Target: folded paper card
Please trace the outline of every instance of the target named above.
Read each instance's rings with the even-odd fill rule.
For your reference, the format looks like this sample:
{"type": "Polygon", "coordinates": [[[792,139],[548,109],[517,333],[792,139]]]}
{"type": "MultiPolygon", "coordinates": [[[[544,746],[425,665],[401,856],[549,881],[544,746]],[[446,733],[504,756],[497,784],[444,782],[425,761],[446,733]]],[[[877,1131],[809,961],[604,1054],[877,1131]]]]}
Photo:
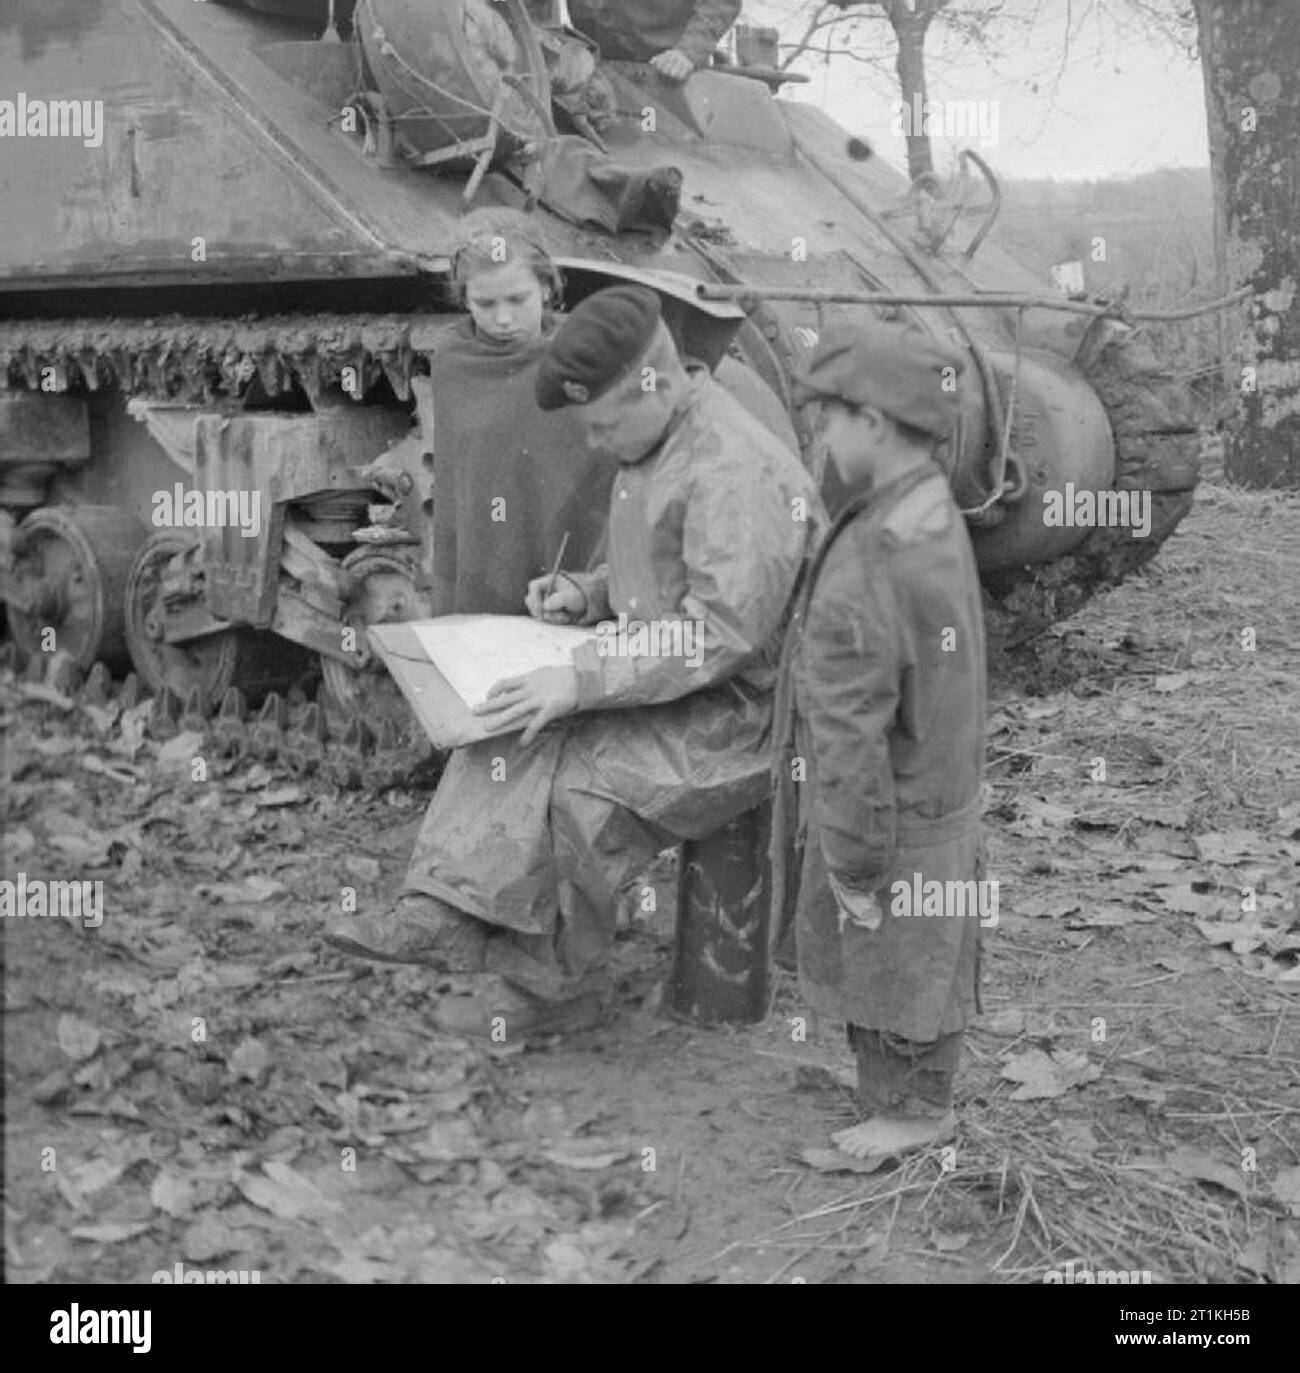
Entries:
{"type": "Polygon", "coordinates": [[[496,682],[544,667],[569,665],[574,648],[594,637],[593,628],[544,624],[527,616],[453,615],[435,619],[371,626],[368,639],[418,717],[429,738],[439,748],[452,748],[519,729],[493,729],[472,713],[496,682]]]}

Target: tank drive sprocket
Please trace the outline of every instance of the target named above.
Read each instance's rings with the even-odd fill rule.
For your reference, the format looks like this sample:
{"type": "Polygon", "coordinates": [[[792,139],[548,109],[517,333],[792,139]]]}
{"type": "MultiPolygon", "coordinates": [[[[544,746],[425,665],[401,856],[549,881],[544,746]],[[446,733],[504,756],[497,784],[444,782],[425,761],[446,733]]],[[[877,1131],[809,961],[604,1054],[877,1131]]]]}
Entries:
{"type": "Polygon", "coordinates": [[[426,737],[389,673],[370,650],[365,633],[370,625],[428,618],[433,612],[427,598],[417,587],[418,571],[415,554],[400,546],[380,549],[362,548],[355,551],[342,563],[354,587],[344,615],[344,626],[352,630],[358,667],[324,654],[320,658],[323,681],[332,707],[339,712],[345,722],[359,718],[376,731],[388,720],[399,734],[417,745],[426,737]]]}

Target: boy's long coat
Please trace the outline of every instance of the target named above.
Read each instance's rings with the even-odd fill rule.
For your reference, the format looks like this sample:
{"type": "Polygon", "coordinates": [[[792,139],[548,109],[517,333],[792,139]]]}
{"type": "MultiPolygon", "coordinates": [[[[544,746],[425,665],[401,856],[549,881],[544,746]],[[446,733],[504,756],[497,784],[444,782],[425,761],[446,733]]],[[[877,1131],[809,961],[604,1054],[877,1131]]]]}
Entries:
{"type": "Polygon", "coordinates": [[[773,833],[774,937],[778,942],[793,911],[796,925],[801,989],[817,1011],[830,1017],[926,1043],[963,1028],[976,1010],[978,918],[894,914],[892,888],[897,880],[967,881],[980,876],[979,813],[984,731],[985,657],[979,583],[968,535],[940,469],[929,463],[876,492],[851,492],[808,572],[787,644],[777,713],[776,806],[773,833]],[[825,875],[828,867],[850,885],[873,888],[885,913],[878,930],[842,923],[825,875]]]}

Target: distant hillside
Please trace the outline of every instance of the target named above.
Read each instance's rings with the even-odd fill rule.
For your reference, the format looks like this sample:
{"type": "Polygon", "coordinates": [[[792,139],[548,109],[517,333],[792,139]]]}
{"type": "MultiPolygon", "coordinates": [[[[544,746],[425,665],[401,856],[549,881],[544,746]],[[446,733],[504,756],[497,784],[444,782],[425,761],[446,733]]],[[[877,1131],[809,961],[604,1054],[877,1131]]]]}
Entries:
{"type": "Polygon", "coordinates": [[[1132,282],[1135,297],[1147,303],[1169,305],[1211,289],[1214,276],[1212,198],[1209,169],[1163,169],[1133,178],[1077,181],[1015,180],[1003,182],[1004,202],[995,237],[1046,280],[1049,265],[1074,258],[1083,261],[1088,290],[1132,282]],[[1093,261],[1093,242],[1098,236],[1105,239],[1105,261],[1093,261]]]}
{"type": "MultiPolygon", "coordinates": [[[[1128,283],[1131,303],[1171,309],[1216,295],[1211,180],[1207,169],[1162,169],[1137,177],[1082,181],[1012,180],[1002,182],[1003,206],[993,238],[1048,285],[1050,265],[1071,260],[1082,261],[1087,291],[1114,290],[1128,283]],[[1104,261],[1093,261],[1095,239],[1104,239],[1104,261]]],[[[1172,368],[1196,384],[1202,401],[1213,410],[1222,398],[1216,361],[1220,345],[1219,324],[1213,315],[1183,324],[1150,326],[1172,368]]]]}

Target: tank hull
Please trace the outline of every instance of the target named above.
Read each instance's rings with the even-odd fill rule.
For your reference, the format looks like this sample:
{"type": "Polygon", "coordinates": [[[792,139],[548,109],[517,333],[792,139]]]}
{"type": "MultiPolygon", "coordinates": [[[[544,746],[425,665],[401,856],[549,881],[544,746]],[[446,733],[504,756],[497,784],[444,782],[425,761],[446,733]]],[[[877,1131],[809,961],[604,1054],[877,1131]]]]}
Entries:
{"type": "MultiPolygon", "coordinates": [[[[14,0],[0,15],[0,192],[7,209],[0,249],[0,386],[23,401],[0,429],[0,502],[14,523],[45,507],[88,505],[130,513],[148,534],[156,495],[180,480],[255,493],[276,534],[205,542],[188,573],[163,575],[163,549],[148,566],[170,611],[139,621],[164,644],[239,630],[273,633],[340,663],[339,629],[368,594],[364,539],[352,537],[368,480],[343,472],[339,435],[346,433],[349,471],[380,459],[390,440],[418,454],[433,443],[416,425],[419,381],[433,368],[448,313],[449,251],[466,202],[524,205],[535,192],[505,155],[467,185],[464,167],[382,166],[351,117],[373,81],[359,42],[319,41],[329,6],[285,0],[203,5],[189,0],[14,0]],[[205,472],[196,445],[234,424],[254,462],[237,482],[221,463],[205,472]],[[38,409],[42,398],[78,409],[90,452],[60,451],[38,409]],[[278,469],[319,470],[316,489],[286,494],[278,469]],[[326,508],[341,486],[353,491],[349,516],[326,508]],[[359,406],[379,412],[374,425],[343,419],[359,406]]],[[[852,161],[843,130],[811,106],[775,98],[762,83],[707,70],[672,88],[637,64],[604,64],[619,116],[604,134],[610,156],[632,173],[673,165],[682,174],[682,205],[670,233],[612,235],[534,206],[544,242],[566,268],[569,304],[612,278],[632,276],[658,288],[686,350],[714,365],[729,351],[787,408],[806,461],[821,465],[806,418],[789,404],[789,377],[831,321],[860,317],[863,306],[762,299],[762,287],[933,293],[1038,292],[1038,283],[989,241],[967,257],[976,221],[961,221],[941,249],[903,217],[908,183],[880,160],[852,161]],[[701,303],[694,283],[730,284],[756,292],[741,308],[701,303]]],[[[918,304],[895,312],[967,351],[971,376],[959,438],[945,458],[991,594],[990,623],[1032,633],[1149,557],[1190,504],[1196,439],[1153,361],[1117,364],[1118,343],[1085,339],[1082,320],[1046,311],[918,304]],[[1044,497],[1068,484],[1089,490],[1150,488],[1161,505],[1146,544],[1043,519],[1044,497]]],[[[419,576],[419,532],[406,543],[394,532],[381,577],[419,576]]],[[[402,518],[419,522],[418,492],[403,505],[402,518]]],[[[57,604],[59,587],[41,584],[38,599],[57,604]]]]}

